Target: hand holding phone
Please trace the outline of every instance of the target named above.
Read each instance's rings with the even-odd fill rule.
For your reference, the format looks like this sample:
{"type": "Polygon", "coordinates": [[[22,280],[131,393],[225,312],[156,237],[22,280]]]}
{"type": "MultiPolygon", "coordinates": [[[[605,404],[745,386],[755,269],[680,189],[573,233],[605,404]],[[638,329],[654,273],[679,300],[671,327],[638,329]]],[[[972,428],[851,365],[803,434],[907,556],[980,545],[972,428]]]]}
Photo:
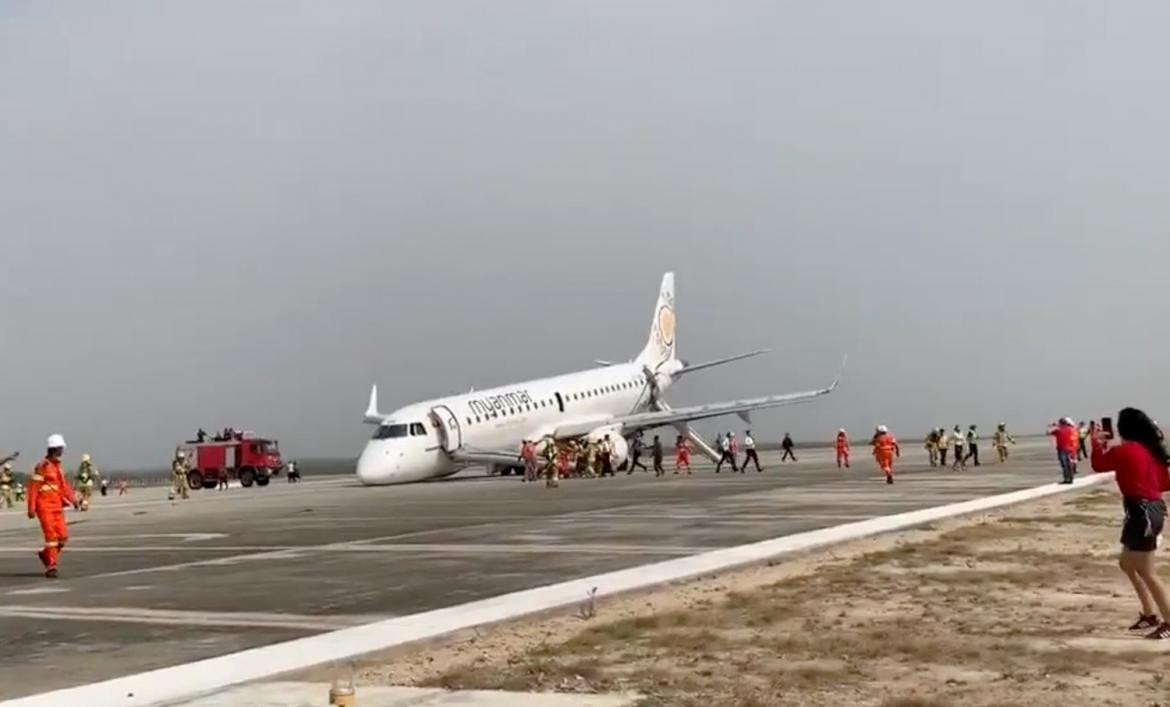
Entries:
{"type": "Polygon", "coordinates": [[[1111,417],[1103,417],[1101,421],[1101,428],[1104,434],[1107,439],[1112,439],[1114,436],[1113,421],[1111,417]]]}

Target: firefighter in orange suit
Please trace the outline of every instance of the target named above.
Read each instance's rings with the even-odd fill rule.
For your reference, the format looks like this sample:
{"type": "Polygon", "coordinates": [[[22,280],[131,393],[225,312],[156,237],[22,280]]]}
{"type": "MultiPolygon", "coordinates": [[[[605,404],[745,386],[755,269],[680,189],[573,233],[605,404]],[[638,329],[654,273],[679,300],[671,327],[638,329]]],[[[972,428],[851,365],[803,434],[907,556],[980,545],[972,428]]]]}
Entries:
{"type": "Polygon", "coordinates": [[[873,446],[874,457],[886,477],[886,484],[894,484],[893,471],[894,456],[900,457],[900,448],[897,441],[889,432],[885,424],[877,427],[877,434],[874,439],[873,446]]]}
{"type": "Polygon", "coordinates": [[[64,513],[65,501],[77,508],[77,500],[61,467],[61,459],[66,445],[62,435],[55,434],[48,437],[46,457],[36,467],[30,480],[28,492],[28,518],[38,518],[44,535],[44,549],[37,553],[45,568],[47,578],[57,577],[57,560],[68,539],[68,533],[64,513]]]}
{"type": "Polygon", "coordinates": [[[841,428],[838,433],[835,441],[836,454],[836,459],[838,468],[842,468],[842,463],[847,469],[850,465],[849,460],[850,451],[848,437],[845,429],[841,428]]]}

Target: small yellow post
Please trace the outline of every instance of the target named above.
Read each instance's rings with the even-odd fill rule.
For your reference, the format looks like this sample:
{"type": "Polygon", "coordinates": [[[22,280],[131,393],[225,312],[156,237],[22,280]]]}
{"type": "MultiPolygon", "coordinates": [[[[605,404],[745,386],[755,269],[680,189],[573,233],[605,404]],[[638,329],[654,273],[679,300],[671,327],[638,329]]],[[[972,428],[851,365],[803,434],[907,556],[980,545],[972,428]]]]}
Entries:
{"type": "Polygon", "coordinates": [[[339,677],[334,679],[329,692],[329,705],[333,707],[356,707],[357,703],[356,696],[356,686],[352,666],[350,666],[349,675],[345,678],[339,677]]]}

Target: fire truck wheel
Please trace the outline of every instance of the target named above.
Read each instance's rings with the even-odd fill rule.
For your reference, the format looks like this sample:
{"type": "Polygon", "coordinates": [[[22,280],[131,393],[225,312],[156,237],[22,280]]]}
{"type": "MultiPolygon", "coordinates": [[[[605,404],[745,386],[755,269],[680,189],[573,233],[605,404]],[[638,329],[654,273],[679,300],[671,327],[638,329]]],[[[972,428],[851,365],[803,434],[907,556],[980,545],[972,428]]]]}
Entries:
{"type": "Polygon", "coordinates": [[[256,475],[255,470],[250,467],[245,467],[239,470],[238,476],[240,483],[243,487],[251,487],[256,479],[256,475]]]}
{"type": "Polygon", "coordinates": [[[190,489],[195,490],[202,489],[204,481],[203,476],[200,472],[196,470],[188,471],[187,478],[187,482],[190,489]]]}
{"type": "Polygon", "coordinates": [[[260,475],[257,475],[256,480],[257,485],[263,487],[268,485],[270,481],[270,477],[261,473],[260,475]]]}

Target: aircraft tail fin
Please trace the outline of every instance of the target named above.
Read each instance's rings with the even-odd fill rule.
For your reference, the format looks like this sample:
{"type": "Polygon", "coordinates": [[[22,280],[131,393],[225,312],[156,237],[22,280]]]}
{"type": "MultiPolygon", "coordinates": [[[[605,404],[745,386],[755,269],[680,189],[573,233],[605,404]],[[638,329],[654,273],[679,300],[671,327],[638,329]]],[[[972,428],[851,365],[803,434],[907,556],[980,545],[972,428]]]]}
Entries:
{"type": "Polygon", "coordinates": [[[667,272],[663,277],[657,302],[654,313],[648,342],[635,361],[655,371],[664,363],[676,358],[676,329],[674,283],[674,272],[667,272]]]}

